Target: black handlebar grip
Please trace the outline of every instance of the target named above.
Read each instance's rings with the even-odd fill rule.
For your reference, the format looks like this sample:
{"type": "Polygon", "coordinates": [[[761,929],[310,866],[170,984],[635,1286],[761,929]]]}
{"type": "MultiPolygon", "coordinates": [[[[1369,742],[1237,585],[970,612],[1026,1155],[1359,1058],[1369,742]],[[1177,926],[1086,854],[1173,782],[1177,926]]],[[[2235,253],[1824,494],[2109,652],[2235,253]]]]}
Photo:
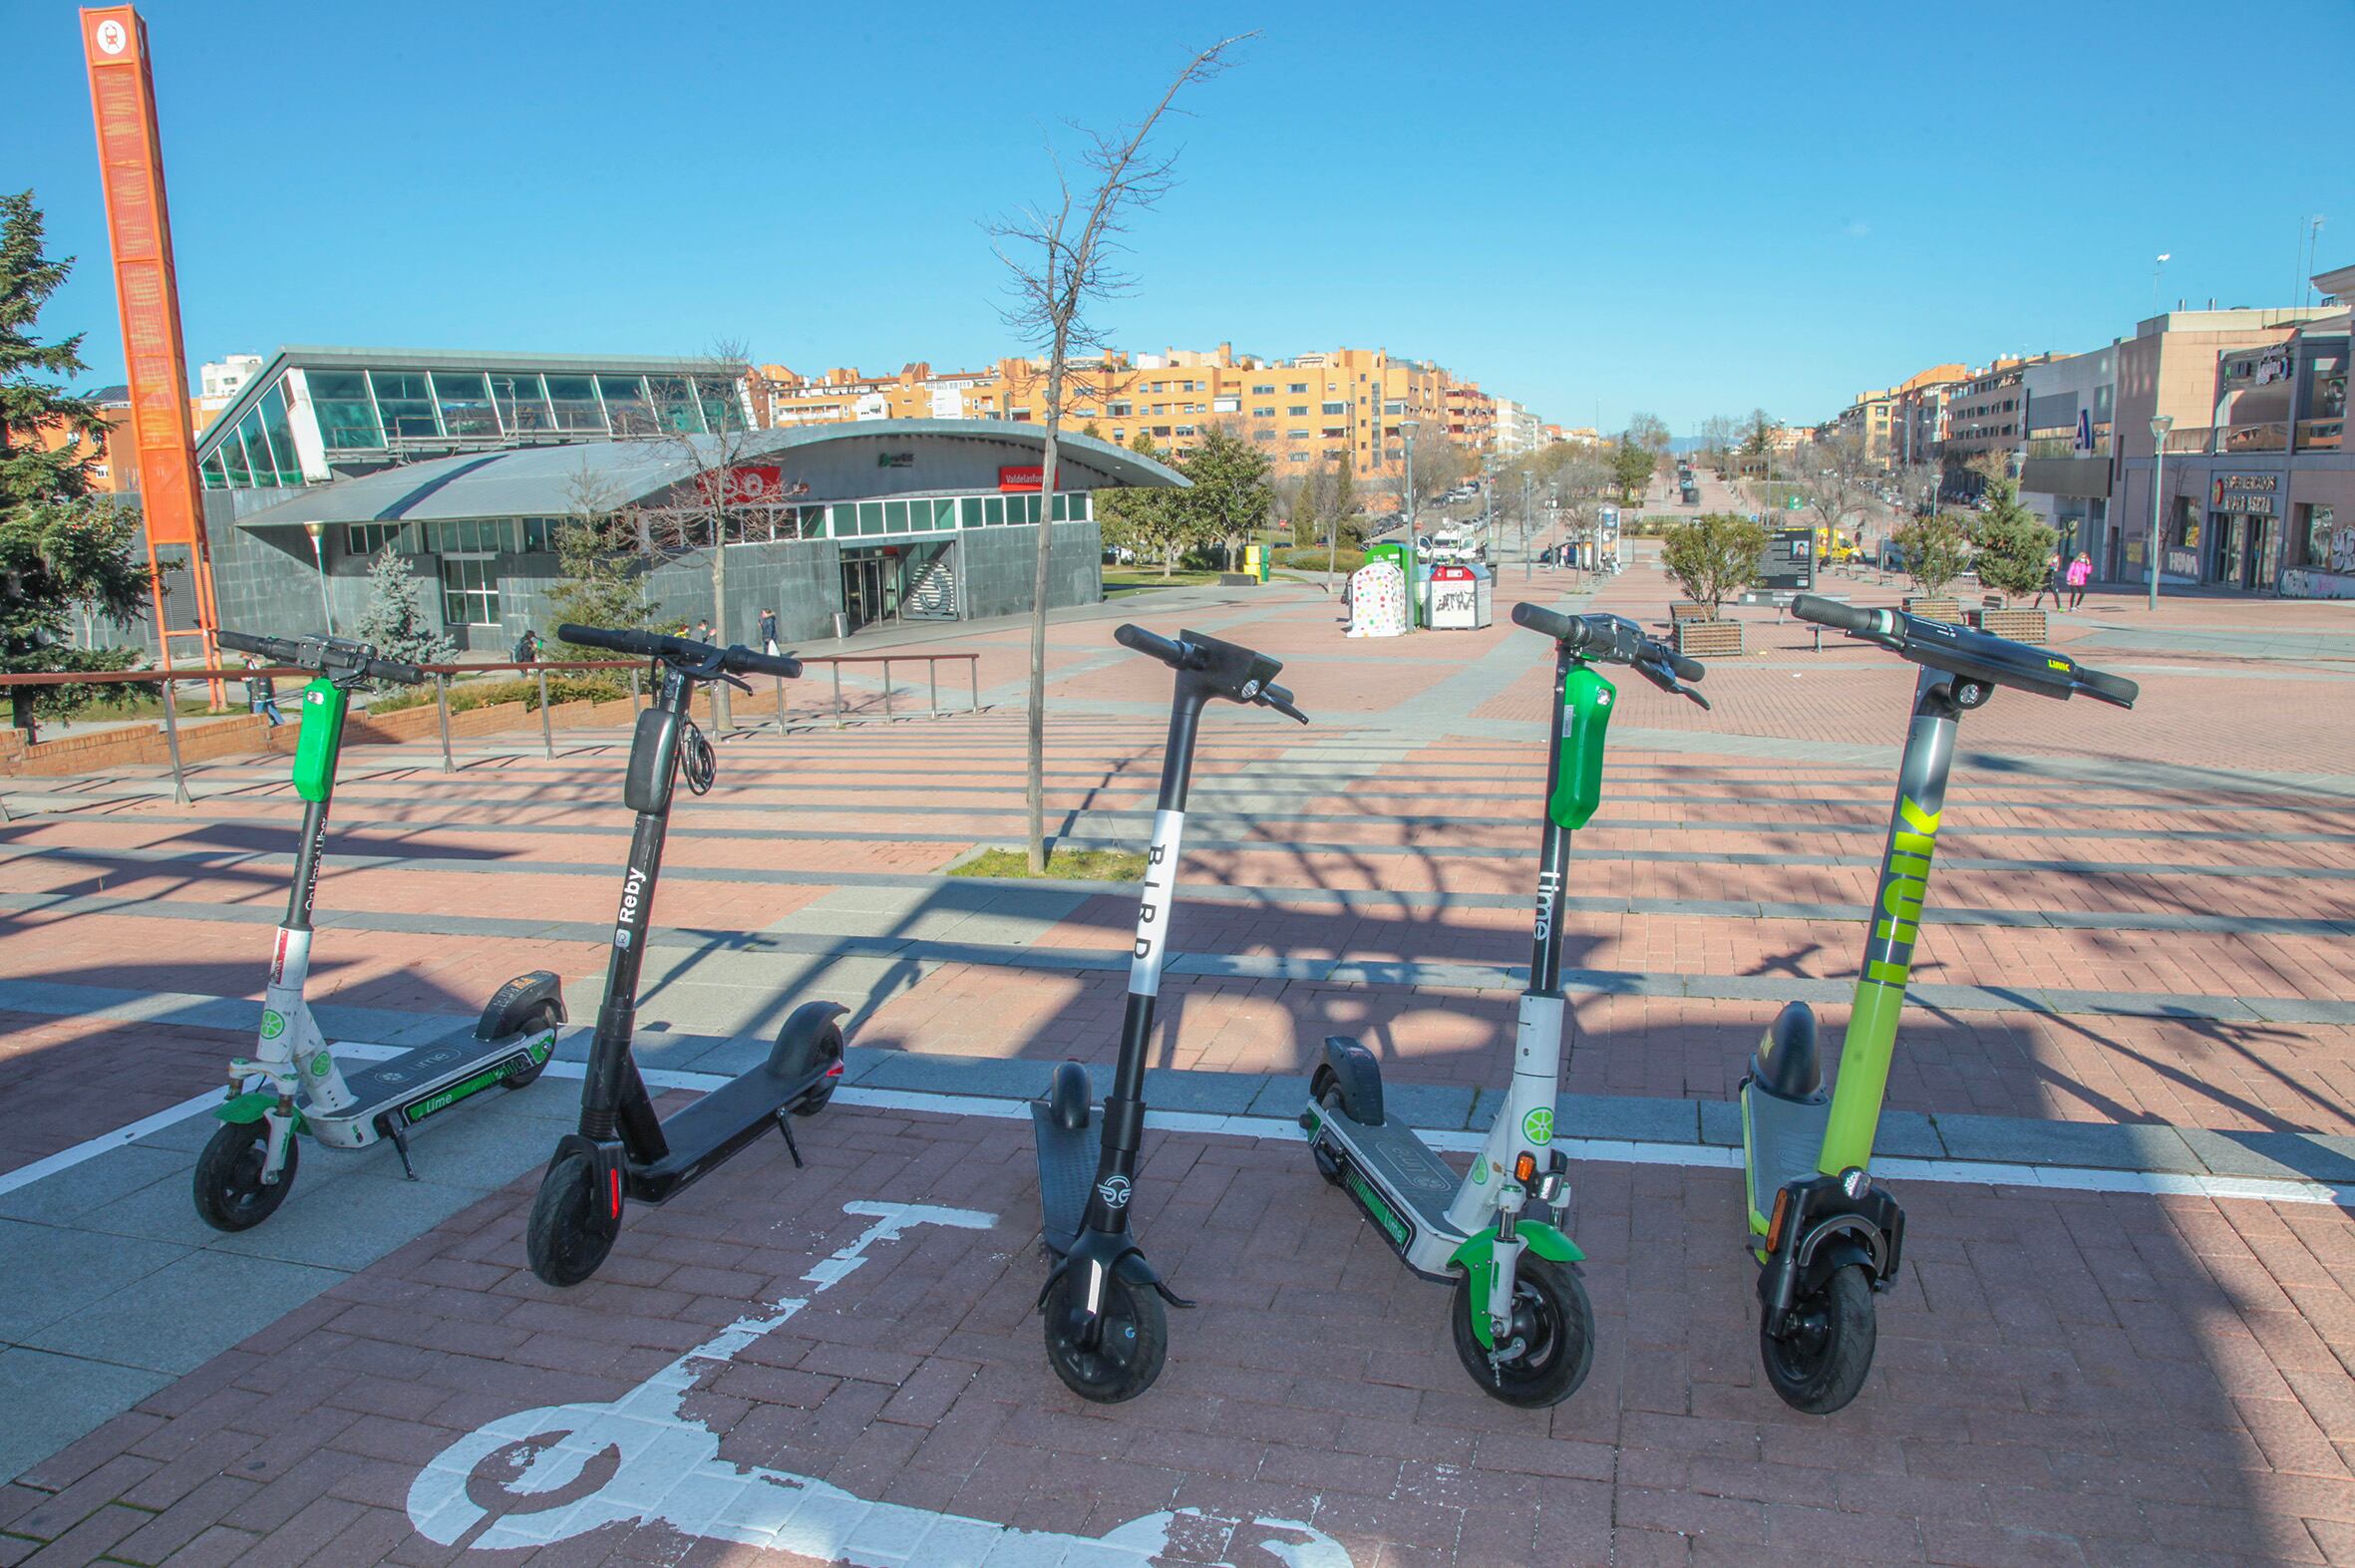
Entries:
{"type": "Polygon", "coordinates": [[[236,651],[259,655],[269,653],[270,647],[277,639],[222,629],[215,632],[215,640],[220,646],[236,651]]]}
{"type": "Polygon", "coordinates": [[[401,684],[414,685],[423,683],[427,677],[425,671],[416,664],[398,661],[372,658],[367,663],[364,673],[369,679],[390,681],[401,684]]]}
{"type": "Polygon", "coordinates": [[[1697,681],[1704,678],[1707,670],[1703,664],[1679,653],[1665,645],[1660,645],[1663,662],[1680,679],[1686,681],[1697,681]]]}
{"type": "Polygon", "coordinates": [[[651,654],[656,651],[655,639],[641,632],[588,627],[570,623],[562,623],[556,628],[559,640],[580,646],[597,647],[630,654],[651,654]]]}
{"type": "Polygon", "coordinates": [[[804,671],[801,661],[790,656],[769,654],[755,651],[737,645],[729,648],[723,658],[724,668],[741,673],[767,674],[788,679],[798,679],[804,671]]]}
{"type": "Polygon", "coordinates": [[[1587,638],[1588,628],[1581,618],[1567,615],[1524,602],[1517,602],[1513,609],[1512,618],[1515,624],[1575,647],[1582,645],[1587,638]]]}
{"type": "Polygon", "coordinates": [[[1792,613],[1800,619],[1852,632],[1871,632],[1881,629],[1880,613],[1818,596],[1802,594],[1795,597],[1791,605],[1792,613]]]}
{"type": "Polygon", "coordinates": [[[1133,623],[1123,623],[1115,632],[1115,641],[1133,651],[1149,655],[1175,668],[1181,667],[1186,659],[1183,645],[1154,633],[1133,623]]]}
{"type": "Polygon", "coordinates": [[[2139,697],[2139,684],[2132,680],[2079,666],[2074,673],[2074,680],[2081,689],[2100,699],[2122,707],[2131,708],[2139,697]]]}

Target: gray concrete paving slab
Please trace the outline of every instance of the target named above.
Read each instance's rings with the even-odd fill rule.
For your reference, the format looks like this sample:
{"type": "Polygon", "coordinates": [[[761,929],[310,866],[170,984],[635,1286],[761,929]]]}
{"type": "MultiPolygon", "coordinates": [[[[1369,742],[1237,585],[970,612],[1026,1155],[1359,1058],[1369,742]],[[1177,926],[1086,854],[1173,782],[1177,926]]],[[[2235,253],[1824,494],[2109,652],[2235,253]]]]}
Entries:
{"type": "Polygon", "coordinates": [[[262,1329],[346,1276],[341,1271],[196,1249],[69,1316],[23,1337],[25,1348],[158,1373],[182,1375],[262,1329]]]}
{"type": "Polygon", "coordinates": [[[13,1476],[174,1381],[171,1373],[99,1362],[17,1346],[0,1347],[0,1476],[13,1476]]]}

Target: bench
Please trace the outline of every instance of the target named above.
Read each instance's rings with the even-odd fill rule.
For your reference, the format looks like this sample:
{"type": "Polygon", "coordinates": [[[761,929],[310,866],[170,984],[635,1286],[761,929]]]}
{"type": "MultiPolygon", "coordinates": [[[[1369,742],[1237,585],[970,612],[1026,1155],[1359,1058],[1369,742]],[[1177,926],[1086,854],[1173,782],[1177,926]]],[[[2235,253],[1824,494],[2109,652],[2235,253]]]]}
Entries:
{"type": "Polygon", "coordinates": [[[2039,609],[1987,609],[1981,613],[1979,629],[1990,635],[2039,646],[2045,643],[2050,633],[2046,612],[2039,609]]]}
{"type": "Polygon", "coordinates": [[[1744,654],[1743,622],[1685,617],[1674,623],[1674,647],[1679,654],[1698,659],[1738,657],[1744,654]]]}
{"type": "Polygon", "coordinates": [[[1956,625],[1964,624],[1959,599],[1950,598],[1907,597],[1901,602],[1905,612],[1921,619],[1956,625]]]}
{"type": "Polygon", "coordinates": [[[1669,607],[1671,624],[1676,625],[1688,621],[1704,621],[1716,619],[1713,607],[1694,601],[1672,601],[1669,607]]]}

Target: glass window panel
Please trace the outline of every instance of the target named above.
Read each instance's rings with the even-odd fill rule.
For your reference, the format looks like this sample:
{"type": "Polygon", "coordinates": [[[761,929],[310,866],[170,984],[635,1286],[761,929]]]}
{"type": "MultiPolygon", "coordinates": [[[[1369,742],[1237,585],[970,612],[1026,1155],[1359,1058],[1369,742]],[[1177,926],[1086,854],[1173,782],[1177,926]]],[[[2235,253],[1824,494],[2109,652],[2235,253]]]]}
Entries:
{"type": "Polygon", "coordinates": [[[653,377],[646,382],[661,430],[683,434],[703,433],[705,427],[690,384],[685,378],[653,377]]]}
{"type": "Polygon", "coordinates": [[[311,371],[306,379],[323,444],[330,451],[381,449],[384,445],[383,435],[364,373],[311,371]]]}
{"type": "Polygon", "coordinates": [[[446,433],[452,436],[497,438],[501,433],[491,402],[487,378],[481,373],[436,372],[431,378],[446,433]]]}
{"type": "Polygon", "coordinates": [[[230,487],[249,487],[252,481],[245,461],[243,449],[236,432],[232,430],[225,433],[215,455],[222,465],[226,484],[230,487]]]}
{"type": "Polygon", "coordinates": [[[593,378],[588,376],[567,376],[547,375],[544,381],[557,429],[567,431],[604,431],[607,427],[593,378]]]}
{"type": "Polygon", "coordinates": [[[282,386],[272,386],[259,405],[264,430],[269,439],[276,463],[277,477],[281,485],[296,488],[304,482],[289,421],[282,386]]]}
{"type": "Polygon", "coordinates": [[[445,559],[442,565],[445,618],[451,624],[496,626],[500,620],[500,598],[494,562],[479,558],[445,559]]]}
{"type": "Polygon", "coordinates": [[[725,378],[697,378],[696,392],[701,405],[705,427],[710,430],[742,429],[745,423],[735,384],[725,378]]]}
{"type": "Polygon", "coordinates": [[[439,437],[442,433],[428,379],[423,373],[371,371],[368,375],[387,437],[395,440],[439,437]]]}
{"type": "Polygon", "coordinates": [[[201,467],[201,474],[204,488],[225,488],[228,481],[220,453],[217,451],[204,461],[201,467]]]}
{"type": "Polygon", "coordinates": [[[909,504],[903,500],[891,500],[882,504],[886,532],[903,532],[909,530],[909,504]]]}
{"type": "Polygon", "coordinates": [[[949,498],[941,498],[934,501],[934,530],[954,529],[957,521],[956,515],[957,501],[949,498]]]}
{"type": "Polygon", "coordinates": [[[556,427],[541,388],[540,377],[530,373],[496,373],[491,378],[492,391],[502,425],[510,433],[552,430],[556,427]]]}
{"type": "Polygon", "coordinates": [[[984,522],[989,525],[998,525],[1006,522],[1006,504],[1004,496],[989,496],[984,498],[984,522]]]}
{"type": "Polygon", "coordinates": [[[963,497],[957,504],[959,508],[961,525],[968,528],[982,526],[984,521],[983,501],[981,497],[963,497]]]}
{"type": "Polygon", "coordinates": [[[604,401],[609,427],[614,434],[651,434],[657,429],[654,408],[647,398],[642,380],[634,376],[601,375],[596,378],[598,389],[604,401]]]}
{"type": "Polygon", "coordinates": [[[858,517],[858,531],[862,534],[877,533],[883,530],[883,508],[880,502],[862,502],[857,505],[858,517]]]}
{"type": "Polygon", "coordinates": [[[274,461],[257,408],[249,411],[237,428],[236,437],[242,441],[251,484],[256,487],[279,487],[274,461]]]}

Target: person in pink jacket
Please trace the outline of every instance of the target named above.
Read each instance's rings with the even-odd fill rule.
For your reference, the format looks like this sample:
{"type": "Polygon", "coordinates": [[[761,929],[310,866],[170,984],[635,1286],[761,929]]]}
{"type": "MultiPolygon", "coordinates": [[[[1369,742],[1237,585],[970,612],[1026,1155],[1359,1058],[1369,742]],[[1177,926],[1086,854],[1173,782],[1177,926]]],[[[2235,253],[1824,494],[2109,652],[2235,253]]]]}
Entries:
{"type": "Polygon", "coordinates": [[[2089,553],[2081,550],[2068,565],[2066,579],[2069,591],[2068,608],[2073,611],[2082,605],[2091,576],[2092,564],[2089,553]]]}

